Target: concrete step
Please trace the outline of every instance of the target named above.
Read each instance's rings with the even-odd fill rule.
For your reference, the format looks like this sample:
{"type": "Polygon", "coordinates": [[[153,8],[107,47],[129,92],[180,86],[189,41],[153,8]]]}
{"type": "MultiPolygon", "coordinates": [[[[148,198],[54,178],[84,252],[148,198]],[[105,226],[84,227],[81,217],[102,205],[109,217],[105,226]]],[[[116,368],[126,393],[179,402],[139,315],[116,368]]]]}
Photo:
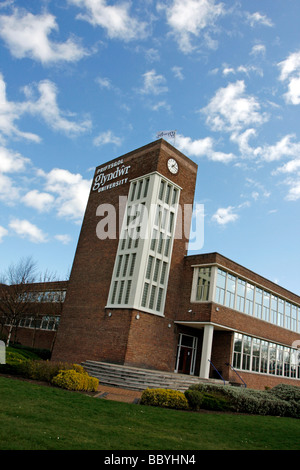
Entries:
{"type": "Polygon", "coordinates": [[[198,377],[188,375],[169,372],[145,369],[122,365],[87,360],[82,365],[87,372],[92,376],[98,378],[100,384],[105,385],[109,385],[132,390],[144,390],[147,388],[167,388],[182,391],[188,389],[190,385],[200,383],[212,383],[223,384],[223,381],[215,379],[201,379],[198,377]]]}

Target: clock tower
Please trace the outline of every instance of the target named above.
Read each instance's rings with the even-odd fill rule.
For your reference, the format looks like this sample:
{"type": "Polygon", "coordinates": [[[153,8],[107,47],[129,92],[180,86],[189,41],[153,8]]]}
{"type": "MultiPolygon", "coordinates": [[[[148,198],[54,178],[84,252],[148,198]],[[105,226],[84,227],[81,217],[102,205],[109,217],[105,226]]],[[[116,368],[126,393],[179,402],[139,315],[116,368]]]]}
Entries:
{"type": "Polygon", "coordinates": [[[180,298],[181,279],[188,242],[197,169],[197,165],[164,140],[160,139],[97,167],[94,176],[71,273],[68,290],[54,349],[52,359],[82,362],[89,359],[166,370],[174,370],[174,360],[177,341],[174,322],[178,313],[180,298]]]}

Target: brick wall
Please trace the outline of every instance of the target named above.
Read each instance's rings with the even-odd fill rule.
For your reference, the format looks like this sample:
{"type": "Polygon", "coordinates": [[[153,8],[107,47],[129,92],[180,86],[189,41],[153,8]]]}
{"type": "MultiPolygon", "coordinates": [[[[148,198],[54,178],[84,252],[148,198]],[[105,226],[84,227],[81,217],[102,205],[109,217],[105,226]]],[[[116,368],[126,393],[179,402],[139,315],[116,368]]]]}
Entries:
{"type": "Polygon", "coordinates": [[[12,330],[11,342],[15,342],[20,344],[31,348],[46,349],[51,351],[54,345],[55,340],[56,336],[56,331],[40,330],[35,330],[31,328],[18,328],[15,336],[15,329],[12,330]]]}

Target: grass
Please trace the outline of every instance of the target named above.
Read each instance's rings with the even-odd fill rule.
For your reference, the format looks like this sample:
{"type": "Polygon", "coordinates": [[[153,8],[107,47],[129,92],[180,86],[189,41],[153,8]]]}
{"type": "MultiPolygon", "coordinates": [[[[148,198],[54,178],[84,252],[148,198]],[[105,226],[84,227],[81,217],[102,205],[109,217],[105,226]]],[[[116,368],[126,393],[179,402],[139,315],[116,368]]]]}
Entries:
{"type": "Polygon", "coordinates": [[[53,387],[49,387],[15,379],[0,377],[1,415],[0,438],[0,450],[214,450],[300,450],[300,423],[298,419],[216,413],[194,413],[122,403],[100,399],[76,392],[71,392],[53,387]]]}

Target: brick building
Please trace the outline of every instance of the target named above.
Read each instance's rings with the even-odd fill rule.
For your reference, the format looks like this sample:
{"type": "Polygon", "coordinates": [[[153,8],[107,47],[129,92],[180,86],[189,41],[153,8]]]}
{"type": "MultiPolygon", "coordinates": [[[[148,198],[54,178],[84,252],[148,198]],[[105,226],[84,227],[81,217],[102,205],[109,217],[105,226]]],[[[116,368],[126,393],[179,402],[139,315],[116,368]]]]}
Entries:
{"type": "Polygon", "coordinates": [[[164,140],[158,140],[96,168],[78,243],[53,353],[52,360],[81,361],[92,360],[181,373],[208,378],[216,377],[258,388],[283,383],[300,384],[300,354],[297,349],[300,338],[300,297],[288,291],[217,253],[186,256],[189,237],[187,229],[190,225],[197,171],[197,165],[164,140]]]}
{"type": "Polygon", "coordinates": [[[52,351],[54,344],[67,289],[68,281],[44,281],[42,282],[26,283],[8,285],[0,283],[0,338],[6,340],[10,336],[10,342],[15,344],[18,343],[30,347],[52,351]]]}

